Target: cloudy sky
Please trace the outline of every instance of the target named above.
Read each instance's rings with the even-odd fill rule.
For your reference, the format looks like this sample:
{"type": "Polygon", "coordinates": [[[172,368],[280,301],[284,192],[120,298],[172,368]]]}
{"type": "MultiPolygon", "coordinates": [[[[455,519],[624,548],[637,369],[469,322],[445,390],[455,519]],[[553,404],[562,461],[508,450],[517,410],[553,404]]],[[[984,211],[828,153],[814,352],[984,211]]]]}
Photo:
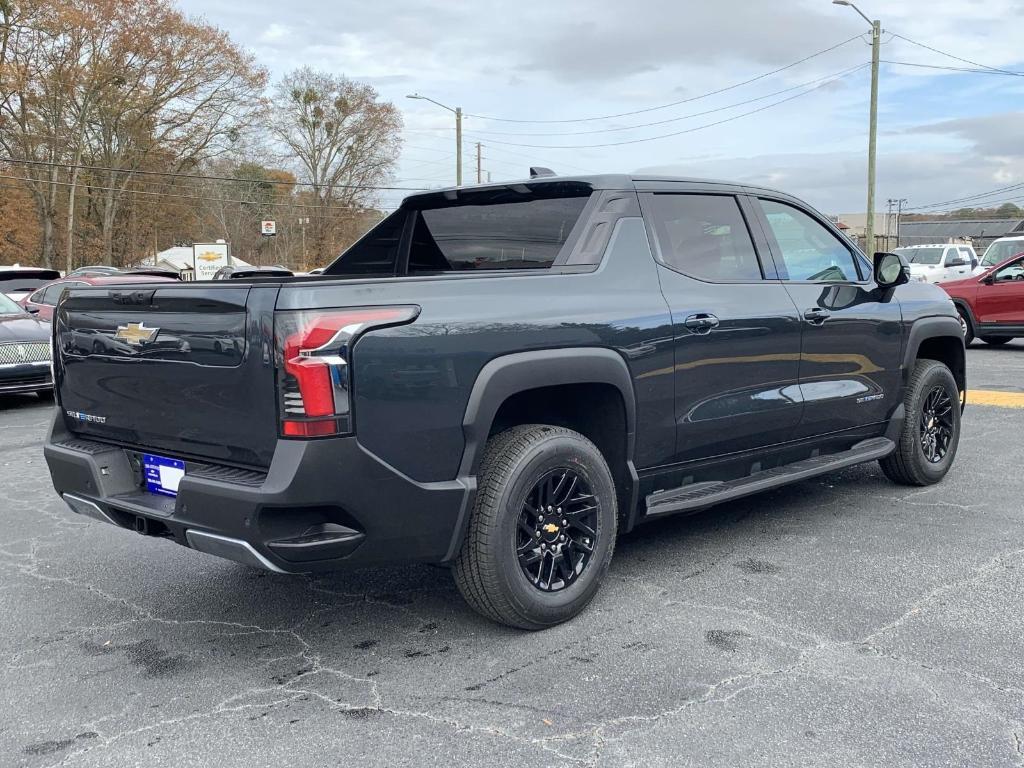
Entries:
{"type": "MultiPolygon", "coordinates": [[[[832,213],[865,211],[869,74],[870,48],[866,23],[852,10],[821,0],[699,0],[471,0],[289,0],[180,0],[183,8],[227,30],[277,76],[303,64],[369,82],[403,111],[406,129],[396,185],[426,187],[455,183],[453,115],[427,102],[404,98],[415,91],[464,110],[464,179],[475,180],[475,143],[483,143],[484,168],[494,180],[522,178],[530,164],[546,165],[562,173],[639,171],[751,181],[785,189],[832,213]],[[837,45],[836,49],[740,87],[732,87],[837,45]]],[[[878,199],[908,198],[912,207],[960,198],[1024,182],[1024,78],[883,63],[881,77],[878,199]]],[[[993,68],[1024,72],[1024,0],[863,0],[859,5],[867,14],[884,13],[883,61],[975,69],[949,54],[993,68]]],[[[979,201],[1024,201],[1024,187],[979,201]]],[[[391,193],[382,202],[392,205],[401,193],[391,193]]]]}

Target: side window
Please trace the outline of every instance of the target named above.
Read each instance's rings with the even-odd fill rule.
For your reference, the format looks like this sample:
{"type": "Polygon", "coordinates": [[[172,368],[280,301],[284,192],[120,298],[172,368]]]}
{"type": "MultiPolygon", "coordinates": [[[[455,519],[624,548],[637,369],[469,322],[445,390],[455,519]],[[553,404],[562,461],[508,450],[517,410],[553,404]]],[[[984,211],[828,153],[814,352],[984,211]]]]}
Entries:
{"type": "Polygon", "coordinates": [[[955,248],[949,248],[946,252],[945,261],[945,265],[949,266],[957,261],[961,258],[959,253],[959,249],[955,248]]]}
{"type": "Polygon", "coordinates": [[[1024,261],[1018,260],[1004,267],[995,273],[994,277],[996,282],[1004,282],[1018,280],[1024,280],[1024,261]]]}
{"type": "Polygon", "coordinates": [[[856,281],[860,279],[852,251],[823,225],[804,212],[790,205],[770,200],[759,200],[778,247],[778,255],[783,262],[778,268],[784,268],[790,281],[833,282],[856,281]]]}
{"type": "Polygon", "coordinates": [[[662,258],[667,266],[691,277],[712,282],[749,282],[763,280],[763,275],[750,234],[736,198],[728,195],[655,194],[650,197],[653,223],[662,258]]]}
{"type": "Polygon", "coordinates": [[[44,290],[41,303],[47,305],[55,305],[59,299],[62,292],[67,285],[64,283],[50,285],[44,290]]]}
{"type": "Polygon", "coordinates": [[[42,303],[43,299],[44,289],[40,289],[31,294],[28,300],[32,303],[38,304],[42,303]]]}
{"type": "Polygon", "coordinates": [[[977,266],[977,259],[972,250],[967,248],[959,248],[959,250],[961,257],[965,262],[973,267],[977,266]]]}

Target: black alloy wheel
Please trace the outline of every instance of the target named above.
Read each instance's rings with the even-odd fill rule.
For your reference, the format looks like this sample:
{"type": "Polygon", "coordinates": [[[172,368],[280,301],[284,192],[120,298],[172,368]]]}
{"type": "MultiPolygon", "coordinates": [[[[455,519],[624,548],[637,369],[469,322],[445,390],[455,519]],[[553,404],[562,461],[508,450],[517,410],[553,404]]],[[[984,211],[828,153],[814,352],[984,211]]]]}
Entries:
{"type": "Polygon", "coordinates": [[[954,425],[952,413],[954,405],[944,386],[934,386],[924,400],[920,416],[921,446],[925,457],[931,464],[938,464],[944,459],[948,451],[953,437],[954,425]]]}
{"type": "Polygon", "coordinates": [[[575,582],[590,564],[597,543],[598,515],[598,503],[587,482],[579,473],[569,467],[550,471],[540,479],[528,493],[523,503],[516,530],[516,552],[522,572],[534,587],[544,592],[555,592],[566,588],[575,582]]]}

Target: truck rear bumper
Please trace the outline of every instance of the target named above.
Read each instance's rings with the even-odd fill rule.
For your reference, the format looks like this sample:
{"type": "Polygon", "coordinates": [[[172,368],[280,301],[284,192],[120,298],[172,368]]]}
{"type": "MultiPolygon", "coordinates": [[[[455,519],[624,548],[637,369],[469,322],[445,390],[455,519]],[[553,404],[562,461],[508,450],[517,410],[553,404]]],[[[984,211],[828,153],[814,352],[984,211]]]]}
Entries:
{"type": "Polygon", "coordinates": [[[145,491],[135,450],[79,438],[66,430],[61,414],[57,414],[43,450],[55,488],[74,512],[145,535],[166,538],[194,549],[277,572],[298,573],[412,562],[444,562],[454,557],[476,491],[473,478],[423,484],[408,478],[361,447],[355,437],[303,441],[279,440],[267,474],[186,460],[186,475],[180,482],[176,499],[145,491]]]}

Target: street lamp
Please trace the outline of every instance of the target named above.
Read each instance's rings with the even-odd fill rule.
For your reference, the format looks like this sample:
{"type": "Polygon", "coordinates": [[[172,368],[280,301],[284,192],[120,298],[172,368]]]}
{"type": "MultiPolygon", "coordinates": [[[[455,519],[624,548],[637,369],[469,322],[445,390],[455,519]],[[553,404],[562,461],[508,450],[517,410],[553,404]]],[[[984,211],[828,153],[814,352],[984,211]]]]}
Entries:
{"type": "Polygon", "coordinates": [[[457,186],[462,186],[462,111],[461,107],[452,108],[431,98],[414,93],[406,96],[407,98],[428,101],[449,111],[454,113],[456,118],[456,182],[457,186]]]}
{"type": "Polygon", "coordinates": [[[848,0],[832,0],[833,4],[850,7],[872,26],[872,56],[870,116],[868,162],[868,185],[866,234],[866,248],[869,255],[873,254],[875,246],[874,239],[874,219],[876,164],[877,130],[878,89],[880,54],[881,24],[880,20],[872,20],[853,3],[848,0]]]}

